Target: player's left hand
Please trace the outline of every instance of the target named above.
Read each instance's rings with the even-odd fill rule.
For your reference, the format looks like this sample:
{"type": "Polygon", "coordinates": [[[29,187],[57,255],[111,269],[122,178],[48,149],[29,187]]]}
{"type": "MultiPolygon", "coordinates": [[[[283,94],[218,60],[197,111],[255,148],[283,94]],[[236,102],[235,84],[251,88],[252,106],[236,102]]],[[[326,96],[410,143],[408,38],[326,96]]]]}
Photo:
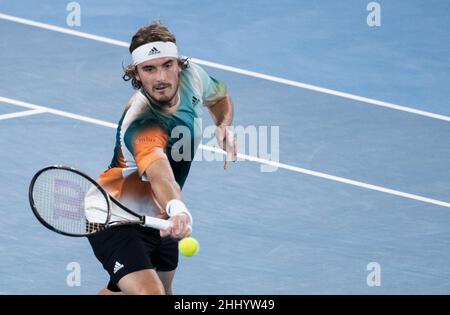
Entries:
{"type": "Polygon", "coordinates": [[[228,162],[231,161],[236,162],[237,158],[237,139],[234,133],[228,126],[221,125],[216,127],[215,133],[218,145],[220,146],[220,148],[226,152],[226,158],[224,164],[224,170],[226,170],[228,166],[228,162]]]}

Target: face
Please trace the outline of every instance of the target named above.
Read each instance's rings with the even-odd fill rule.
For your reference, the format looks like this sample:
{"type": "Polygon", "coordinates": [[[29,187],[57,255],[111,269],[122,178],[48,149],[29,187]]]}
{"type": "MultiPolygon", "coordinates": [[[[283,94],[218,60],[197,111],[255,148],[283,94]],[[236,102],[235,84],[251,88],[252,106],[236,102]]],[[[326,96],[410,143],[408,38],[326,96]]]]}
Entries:
{"type": "Polygon", "coordinates": [[[170,57],[164,57],[146,61],[137,66],[137,73],[136,78],[141,82],[143,87],[153,102],[162,107],[170,107],[176,104],[178,100],[177,94],[180,81],[180,75],[181,69],[176,58],[170,57]]]}

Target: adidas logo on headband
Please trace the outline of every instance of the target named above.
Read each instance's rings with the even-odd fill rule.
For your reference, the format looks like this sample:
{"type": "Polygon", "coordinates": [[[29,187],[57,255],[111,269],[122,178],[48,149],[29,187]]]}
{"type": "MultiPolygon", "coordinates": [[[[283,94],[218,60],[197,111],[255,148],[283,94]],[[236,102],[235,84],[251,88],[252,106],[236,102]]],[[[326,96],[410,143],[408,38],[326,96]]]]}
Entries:
{"type": "Polygon", "coordinates": [[[149,51],[148,55],[152,55],[162,53],[155,47],[154,47],[149,51]]]}
{"type": "Polygon", "coordinates": [[[165,42],[160,41],[156,42],[151,42],[140,46],[133,51],[132,54],[133,65],[137,65],[142,63],[146,61],[158,58],[166,57],[179,58],[178,51],[176,44],[172,42],[165,42]]]}

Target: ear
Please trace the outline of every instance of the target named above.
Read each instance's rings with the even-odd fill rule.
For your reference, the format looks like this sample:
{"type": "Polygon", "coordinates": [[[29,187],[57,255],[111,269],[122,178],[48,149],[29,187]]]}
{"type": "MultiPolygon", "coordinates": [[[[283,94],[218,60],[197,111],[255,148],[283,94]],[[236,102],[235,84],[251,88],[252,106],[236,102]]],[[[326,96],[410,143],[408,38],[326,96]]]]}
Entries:
{"type": "Polygon", "coordinates": [[[136,65],[135,73],[135,77],[138,81],[142,81],[140,79],[138,68],[136,65]]]}

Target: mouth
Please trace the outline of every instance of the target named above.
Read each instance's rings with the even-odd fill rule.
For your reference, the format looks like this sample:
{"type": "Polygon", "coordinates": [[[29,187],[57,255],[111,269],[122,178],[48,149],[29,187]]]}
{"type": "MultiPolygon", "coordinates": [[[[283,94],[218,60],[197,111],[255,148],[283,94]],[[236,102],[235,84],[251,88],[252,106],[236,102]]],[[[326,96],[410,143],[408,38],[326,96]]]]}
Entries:
{"type": "Polygon", "coordinates": [[[166,84],[165,84],[161,84],[154,87],[154,89],[155,91],[160,93],[163,92],[171,86],[166,84]]]}

